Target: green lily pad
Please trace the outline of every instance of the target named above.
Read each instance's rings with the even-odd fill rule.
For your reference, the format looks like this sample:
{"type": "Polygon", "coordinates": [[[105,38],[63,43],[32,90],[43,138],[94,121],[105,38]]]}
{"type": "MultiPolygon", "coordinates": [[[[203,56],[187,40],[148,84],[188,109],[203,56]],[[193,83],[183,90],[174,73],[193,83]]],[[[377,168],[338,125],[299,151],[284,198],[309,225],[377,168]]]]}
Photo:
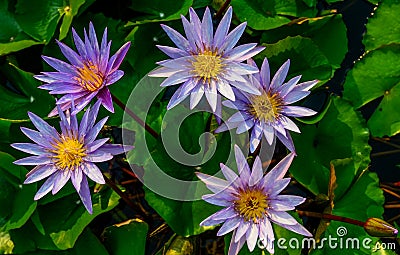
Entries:
{"type": "Polygon", "coordinates": [[[343,96],[351,101],[356,109],[375,99],[382,97],[382,101],[368,121],[368,126],[372,135],[381,137],[386,135],[391,136],[400,132],[400,112],[398,111],[400,95],[399,85],[400,79],[400,45],[391,45],[381,47],[366,54],[361,60],[357,62],[352,70],[348,74],[344,86],[344,91],[343,96]]]}
{"type": "Polygon", "coordinates": [[[365,50],[368,51],[378,48],[383,45],[386,45],[394,43],[400,43],[400,19],[398,18],[398,14],[400,11],[400,3],[395,0],[385,0],[378,6],[373,16],[369,18],[366,27],[367,32],[364,37],[363,42],[365,46],[365,50]]]}
{"type": "Polygon", "coordinates": [[[313,4],[310,2],[307,3],[293,0],[287,1],[280,1],[282,0],[274,1],[250,0],[233,0],[231,4],[232,4],[234,11],[237,16],[242,22],[247,21],[248,26],[256,30],[266,30],[279,27],[291,21],[290,17],[313,17],[316,15],[317,11],[314,5],[310,7],[306,5],[313,4]]]}
{"type": "Polygon", "coordinates": [[[129,7],[133,10],[144,14],[144,16],[138,18],[132,21],[128,22],[127,26],[128,25],[140,25],[148,23],[160,22],[164,22],[177,19],[180,19],[181,15],[185,15],[193,4],[193,0],[176,1],[170,2],[165,1],[161,0],[150,0],[148,1],[141,1],[135,2],[129,7]]]}
{"type": "Polygon", "coordinates": [[[53,36],[56,30],[59,21],[64,17],[63,21],[60,28],[60,39],[64,38],[72,21],[73,16],[77,14],[79,8],[84,2],[84,0],[73,0],[68,2],[61,0],[38,0],[33,6],[31,1],[27,0],[19,0],[15,7],[16,13],[15,18],[23,31],[38,41],[47,44],[53,36]]]}
{"type": "Polygon", "coordinates": [[[0,117],[4,119],[15,120],[24,120],[28,119],[27,111],[31,111],[40,116],[46,116],[54,107],[55,100],[48,92],[37,88],[41,83],[33,77],[32,73],[25,72],[9,62],[1,66],[1,73],[11,82],[12,86],[16,87],[22,94],[9,89],[5,84],[0,84],[0,100],[1,104],[0,117]]]}
{"type": "Polygon", "coordinates": [[[347,180],[353,180],[357,173],[367,167],[370,161],[369,154],[371,149],[368,144],[369,134],[364,120],[358,112],[354,111],[351,105],[344,100],[338,97],[334,97],[330,106],[325,116],[320,122],[315,125],[300,126],[301,134],[293,133],[292,135],[298,156],[294,160],[292,165],[290,171],[294,178],[316,195],[322,193],[327,195],[327,190],[329,178],[329,170],[331,161],[337,159],[350,159],[345,162],[341,161],[335,162],[338,186],[336,190],[338,196],[346,190],[349,184],[347,180]],[[353,167],[349,168],[348,164],[353,167]]]}
{"type": "Polygon", "coordinates": [[[39,206],[38,209],[40,220],[44,228],[46,235],[50,237],[56,247],[62,250],[68,249],[74,247],[74,245],[79,236],[87,225],[98,215],[114,208],[118,204],[119,196],[113,191],[109,189],[105,189],[92,195],[93,209],[93,214],[89,214],[81,203],[81,202],[77,194],[73,194],[48,204],[39,206]]]}
{"type": "Polygon", "coordinates": [[[292,60],[289,72],[289,78],[299,75],[302,75],[302,80],[312,80],[317,79],[321,81],[325,81],[331,78],[333,74],[332,67],[328,59],[313,41],[309,38],[298,36],[293,37],[288,37],[273,44],[262,44],[267,48],[253,58],[257,61],[261,63],[264,58],[267,57],[273,74],[284,62],[290,59],[292,60]]]}
{"type": "Polygon", "coordinates": [[[146,242],[146,238],[148,230],[148,226],[145,222],[132,220],[108,227],[104,230],[103,235],[105,245],[108,249],[110,251],[110,255],[123,255],[127,254],[144,255],[145,253],[146,242]]]}
{"type": "MultiPolygon", "coordinates": [[[[384,196],[382,191],[379,186],[379,180],[376,174],[368,171],[363,172],[363,173],[340,200],[336,201],[332,213],[336,215],[345,217],[361,221],[364,221],[371,217],[376,217],[381,218],[383,213],[384,196]]],[[[325,232],[321,237],[321,243],[318,244],[318,248],[314,250],[311,254],[337,254],[337,249],[340,249],[340,242],[342,242],[342,250],[347,251],[353,255],[355,251],[358,254],[376,254],[373,248],[379,240],[378,238],[369,236],[364,230],[363,227],[337,221],[331,221],[330,224],[325,232]],[[328,241],[329,237],[330,238],[335,240],[329,244],[328,241]],[[325,238],[325,244],[322,246],[322,239],[325,238]]]]}
{"type": "Polygon", "coordinates": [[[333,68],[339,68],[347,52],[347,37],[346,28],[341,15],[328,15],[326,16],[311,18],[300,18],[291,22],[290,24],[263,32],[261,42],[271,44],[290,36],[294,37],[294,36],[299,35],[303,37],[310,38],[318,47],[321,52],[327,57],[333,68]]]}
{"type": "Polygon", "coordinates": [[[8,6],[8,0],[1,0],[0,3],[0,56],[5,55],[9,53],[18,51],[25,48],[41,43],[34,40],[26,34],[23,31],[15,19],[14,13],[10,12],[8,6]]]}

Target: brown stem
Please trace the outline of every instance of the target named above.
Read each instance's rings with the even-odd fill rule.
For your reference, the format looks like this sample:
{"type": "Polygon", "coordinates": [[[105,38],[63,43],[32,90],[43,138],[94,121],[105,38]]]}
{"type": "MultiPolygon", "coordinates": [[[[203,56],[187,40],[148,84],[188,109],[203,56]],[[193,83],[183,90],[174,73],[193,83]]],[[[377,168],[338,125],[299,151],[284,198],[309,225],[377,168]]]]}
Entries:
{"type": "Polygon", "coordinates": [[[145,128],[146,131],[150,133],[153,137],[157,139],[158,137],[159,136],[157,132],[148,125],[142,120],[132,111],[128,108],[127,108],[125,104],[118,99],[117,97],[112,94],[112,98],[115,103],[131,117],[140,125],[145,128]]]}
{"type": "Polygon", "coordinates": [[[219,19],[222,18],[222,14],[225,12],[229,5],[231,1],[232,0],[226,0],[222,6],[221,6],[217,12],[214,17],[215,19],[219,19]]]}
{"type": "Polygon", "coordinates": [[[384,208],[389,209],[396,209],[400,208],[400,204],[394,204],[390,205],[386,204],[385,206],[384,204],[384,208]]]}
{"type": "Polygon", "coordinates": [[[298,214],[301,216],[311,217],[325,219],[332,220],[349,223],[350,224],[361,226],[363,227],[365,224],[364,222],[348,218],[340,216],[336,216],[336,215],[320,213],[307,211],[303,211],[297,210],[298,214]]]}
{"type": "Polygon", "coordinates": [[[149,217],[145,211],[144,212],[143,208],[132,202],[126,195],[126,194],[119,189],[114,182],[107,177],[103,174],[103,176],[107,185],[115,191],[124,201],[124,202],[136,212],[138,212],[146,222],[149,222],[149,217]]]}
{"type": "Polygon", "coordinates": [[[391,196],[396,196],[394,197],[400,198],[400,194],[398,194],[388,189],[381,187],[381,189],[387,193],[393,195],[391,196]]]}
{"type": "Polygon", "coordinates": [[[393,150],[381,152],[379,152],[371,154],[371,157],[375,157],[388,155],[398,153],[400,153],[400,149],[396,149],[398,150],[393,150]]]}
{"type": "Polygon", "coordinates": [[[400,145],[395,144],[387,141],[385,139],[376,137],[372,137],[373,140],[378,141],[387,145],[400,149],[400,145]]]}

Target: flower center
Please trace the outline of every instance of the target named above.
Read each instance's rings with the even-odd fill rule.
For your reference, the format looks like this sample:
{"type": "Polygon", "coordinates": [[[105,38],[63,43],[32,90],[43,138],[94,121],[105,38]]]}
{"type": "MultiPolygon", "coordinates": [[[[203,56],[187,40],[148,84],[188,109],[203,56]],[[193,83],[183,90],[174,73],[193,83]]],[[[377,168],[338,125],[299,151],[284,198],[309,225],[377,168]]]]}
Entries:
{"type": "Polygon", "coordinates": [[[91,92],[95,91],[101,87],[104,81],[104,75],[100,72],[98,67],[90,62],[86,62],[83,67],[77,69],[79,74],[77,78],[76,76],[75,78],[80,85],[81,86],[91,92]]]}
{"type": "Polygon", "coordinates": [[[255,223],[257,223],[259,219],[263,218],[266,212],[269,207],[268,202],[268,196],[261,190],[255,188],[251,189],[239,190],[237,196],[237,200],[234,201],[234,207],[238,214],[243,217],[246,222],[251,220],[255,223]]]}
{"type": "Polygon", "coordinates": [[[78,140],[74,138],[68,137],[62,137],[61,142],[57,142],[54,146],[55,150],[50,151],[56,154],[53,158],[55,159],[55,165],[61,170],[73,170],[80,165],[86,155],[86,150],[83,143],[78,140]]]}
{"type": "Polygon", "coordinates": [[[223,66],[221,58],[216,52],[210,51],[204,51],[204,52],[194,56],[194,60],[195,59],[192,63],[193,68],[193,72],[194,74],[205,82],[210,80],[211,79],[215,79],[221,72],[223,66]]]}
{"type": "Polygon", "coordinates": [[[249,110],[250,114],[254,116],[257,119],[269,123],[276,121],[282,109],[283,101],[277,93],[273,94],[264,92],[260,95],[252,97],[251,102],[252,102],[249,106],[249,110]]]}

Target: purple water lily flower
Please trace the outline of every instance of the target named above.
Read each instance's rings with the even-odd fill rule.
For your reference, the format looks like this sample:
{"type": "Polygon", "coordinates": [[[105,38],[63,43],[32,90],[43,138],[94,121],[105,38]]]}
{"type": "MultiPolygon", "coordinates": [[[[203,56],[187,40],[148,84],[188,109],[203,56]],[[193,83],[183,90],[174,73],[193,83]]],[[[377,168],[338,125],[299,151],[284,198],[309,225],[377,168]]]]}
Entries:
{"type": "MultiPolygon", "coordinates": [[[[17,160],[14,163],[18,165],[32,165],[36,166],[27,174],[25,184],[36,182],[48,177],[34,197],[35,201],[41,198],[51,191],[54,196],[66,183],[70,178],[87,211],[92,214],[92,207],[91,196],[86,176],[97,183],[104,184],[105,182],[101,170],[93,163],[107,161],[113,158],[113,156],[124,152],[134,148],[131,146],[125,146],[118,144],[105,144],[110,139],[106,138],[95,140],[100,131],[109,117],[106,117],[95,124],[95,120],[97,116],[100,105],[100,101],[97,102],[92,109],[88,108],[84,114],[79,126],[76,115],[65,115],[58,105],[58,113],[61,119],[60,123],[61,131],[61,135],[57,130],[35,114],[28,112],[29,117],[38,131],[32,130],[21,126],[21,131],[35,143],[17,143],[11,144],[13,148],[35,155],[17,160]]],[[[72,112],[74,109],[74,105],[72,105],[72,112]]]]}
{"type": "MultiPolygon", "coordinates": [[[[292,152],[296,151],[289,131],[301,133],[297,126],[289,117],[297,117],[310,116],[316,114],[316,112],[305,107],[289,105],[304,98],[311,93],[309,90],[319,82],[316,80],[309,81],[298,84],[301,75],[295,77],[284,83],[289,69],[290,59],[285,62],[270,81],[270,72],[268,60],[265,58],[259,73],[250,76],[251,85],[258,89],[262,95],[251,95],[235,90],[236,97],[236,101],[224,101],[223,104],[228,107],[239,110],[233,115],[215,131],[220,132],[230,129],[237,128],[237,133],[240,134],[252,128],[250,139],[250,151],[254,153],[261,140],[263,135],[271,146],[275,136],[292,152]]],[[[250,58],[247,63],[252,66],[256,67],[256,63],[250,58]]]]}
{"type": "Polygon", "coordinates": [[[218,112],[221,108],[221,102],[220,95],[232,100],[236,100],[231,86],[250,93],[256,94],[260,93],[252,87],[247,85],[246,75],[258,72],[258,68],[240,62],[242,62],[262,51],[265,47],[257,47],[257,43],[251,43],[234,47],[237,43],[244,31],[246,26],[246,22],[242,23],[228,34],[230,24],[232,16],[232,8],[230,7],[222,19],[214,34],[211,13],[207,7],[201,22],[193,8],[189,8],[190,22],[183,16],[181,16],[184,29],[187,39],[175,30],[165,25],[161,26],[178,48],[166,46],[156,46],[172,59],[157,62],[161,67],[151,72],[148,76],[157,77],[168,77],[161,84],[162,87],[183,83],[178,89],[172,97],[167,107],[169,109],[177,105],[190,95],[190,108],[192,109],[199,103],[204,93],[213,112],[218,112]]]}
{"type": "Polygon", "coordinates": [[[290,183],[290,178],[283,178],[287,171],[295,155],[291,153],[282,160],[270,171],[264,176],[260,157],[256,157],[251,171],[243,154],[239,147],[235,145],[235,155],[239,176],[228,167],[221,163],[221,170],[226,180],[200,173],[196,173],[198,177],[205,183],[208,189],[215,193],[204,195],[203,198],[206,202],[216,205],[225,207],[225,208],[213,214],[200,223],[201,226],[211,226],[223,223],[216,235],[221,236],[233,231],[233,233],[228,253],[230,255],[236,255],[240,250],[246,241],[250,251],[253,251],[258,241],[272,254],[274,251],[274,234],[271,222],[299,234],[307,236],[312,236],[312,234],[300,224],[289,214],[285,211],[294,210],[296,206],[304,202],[305,198],[299,196],[289,195],[278,195],[290,183]]]}
{"type": "MultiPolygon", "coordinates": [[[[62,42],[57,41],[62,52],[71,64],[48,56],[42,56],[45,61],[59,72],[44,72],[40,75],[36,75],[35,78],[48,84],[40,86],[41,89],[50,90],[50,94],[66,94],[57,101],[57,105],[60,105],[63,112],[71,107],[72,100],[75,102],[75,110],[71,114],[75,114],[80,111],[95,97],[99,99],[104,107],[110,112],[114,112],[112,98],[108,86],[116,82],[124,75],[123,71],[118,69],[124,58],[130,46],[130,42],[125,43],[110,59],[109,57],[110,53],[111,41],[107,42],[107,27],[104,31],[100,47],[99,46],[95,30],[93,25],[90,21],[89,28],[89,37],[84,29],[84,42],[72,27],[73,38],[78,52],[76,52],[62,42]]],[[[49,113],[49,117],[57,114],[57,106],[49,113]]]]}

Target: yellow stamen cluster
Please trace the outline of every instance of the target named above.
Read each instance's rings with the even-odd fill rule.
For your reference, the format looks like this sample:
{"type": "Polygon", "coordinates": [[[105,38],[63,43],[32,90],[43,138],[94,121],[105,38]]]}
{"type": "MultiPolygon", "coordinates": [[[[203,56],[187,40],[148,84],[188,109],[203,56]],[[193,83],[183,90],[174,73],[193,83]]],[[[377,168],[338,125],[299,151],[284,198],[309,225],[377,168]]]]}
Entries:
{"type": "Polygon", "coordinates": [[[256,188],[248,189],[240,190],[236,196],[238,198],[234,202],[234,207],[236,211],[240,216],[244,218],[245,221],[253,221],[255,224],[260,219],[264,217],[269,207],[268,200],[268,196],[263,191],[256,188]]]}
{"type": "Polygon", "coordinates": [[[98,90],[103,84],[104,80],[104,76],[99,70],[98,66],[92,64],[92,63],[88,62],[86,63],[85,63],[83,67],[79,68],[78,67],[79,76],[74,78],[76,79],[76,80],[82,87],[91,92],[98,90]]]}
{"type": "Polygon", "coordinates": [[[269,123],[276,121],[278,118],[282,109],[283,104],[282,100],[278,94],[272,94],[263,92],[263,94],[252,97],[250,101],[253,102],[249,106],[249,112],[257,119],[269,123]]]}
{"type": "Polygon", "coordinates": [[[62,137],[60,141],[56,141],[55,145],[53,145],[55,149],[50,152],[57,154],[53,158],[55,162],[56,167],[61,170],[73,170],[82,163],[83,159],[86,155],[86,149],[84,148],[84,144],[75,138],[67,137],[62,137]]]}
{"type": "Polygon", "coordinates": [[[210,82],[211,79],[215,79],[219,74],[220,76],[223,66],[223,64],[220,56],[215,52],[208,50],[207,50],[197,55],[194,55],[194,59],[195,59],[192,63],[193,70],[193,74],[200,79],[201,79],[205,82],[210,82]]]}

